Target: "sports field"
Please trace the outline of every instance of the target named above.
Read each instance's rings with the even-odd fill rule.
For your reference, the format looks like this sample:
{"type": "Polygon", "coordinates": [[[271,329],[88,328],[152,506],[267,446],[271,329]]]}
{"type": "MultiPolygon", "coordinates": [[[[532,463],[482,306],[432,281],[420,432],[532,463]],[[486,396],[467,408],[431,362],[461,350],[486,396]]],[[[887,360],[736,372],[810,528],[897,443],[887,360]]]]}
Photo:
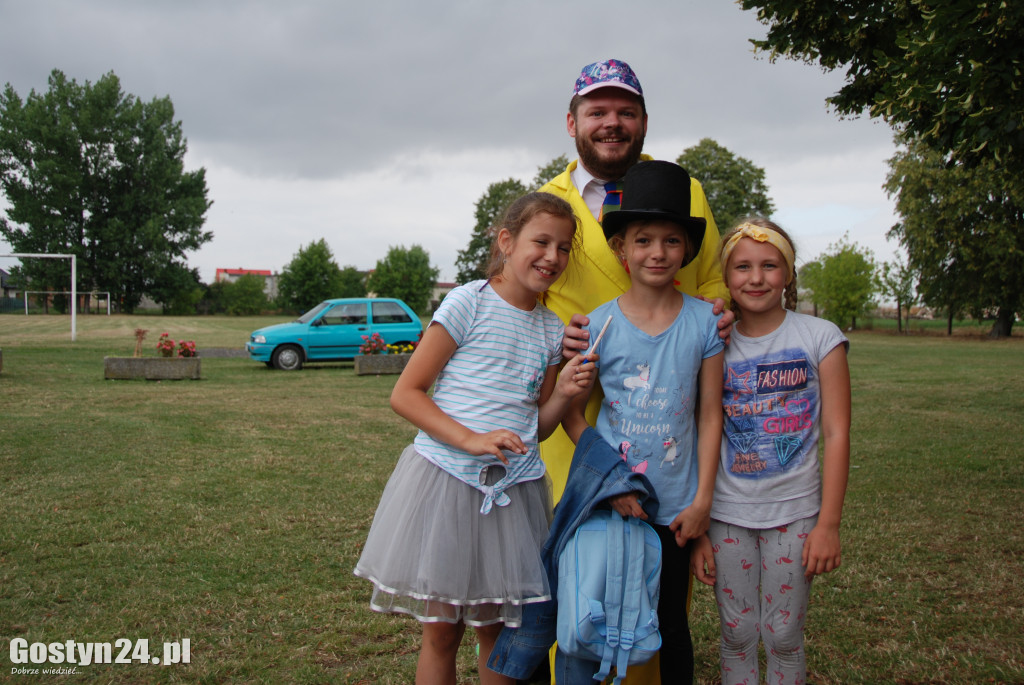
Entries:
{"type": "MultiPolygon", "coordinates": [[[[153,355],[159,333],[194,340],[199,349],[241,347],[250,331],[271,322],[268,318],[79,316],[76,342],[70,342],[68,317],[0,315],[0,517],[0,682],[38,682],[20,669],[74,668],[67,682],[137,683],[141,682],[412,683],[418,643],[417,623],[368,611],[369,584],[351,575],[376,503],[399,452],[415,432],[386,406],[395,376],[356,377],[350,364],[312,366],[287,374],[241,358],[204,357],[201,381],[104,381],[102,358],[132,354],[135,327],[147,328],[146,354],[153,355]],[[11,641],[17,647],[39,643],[111,643],[114,658],[127,646],[127,664],[12,664],[11,641]],[[182,648],[188,639],[189,664],[153,665],[167,642],[182,648]]],[[[1024,439],[1024,339],[991,342],[971,336],[911,336],[874,332],[850,334],[853,395],[852,470],[843,527],[844,565],[815,582],[807,630],[811,684],[1024,683],[1024,439]]],[[[700,683],[717,683],[717,620],[711,591],[700,586],[692,613],[700,683]]],[[[467,638],[460,657],[461,682],[476,682],[472,647],[467,638]]]]}

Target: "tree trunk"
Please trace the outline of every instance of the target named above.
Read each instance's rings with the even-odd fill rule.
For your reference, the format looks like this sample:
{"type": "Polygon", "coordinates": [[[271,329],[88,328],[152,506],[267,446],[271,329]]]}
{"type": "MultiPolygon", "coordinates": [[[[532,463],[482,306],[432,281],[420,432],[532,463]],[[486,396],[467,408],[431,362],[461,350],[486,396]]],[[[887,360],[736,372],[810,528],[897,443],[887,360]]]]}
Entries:
{"type": "Polygon", "coordinates": [[[947,324],[947,335],[952,337],[953,329],[953,322],[954,316],[951,307],[948,313],[947,324]]]}
{"type": "Polygon", "coordinates": [[[897,299],[897,326],[898,334],[903,334],[902,321],[902,312],[901,303],[897,299]]]}
{"type": "Polygon", "coordinates": [[[1014,312],[1006,307],[1000,307],[992,328],[988,336],[991,339],[997,339],[1011,336],[1014,317],[1014,312]]]}

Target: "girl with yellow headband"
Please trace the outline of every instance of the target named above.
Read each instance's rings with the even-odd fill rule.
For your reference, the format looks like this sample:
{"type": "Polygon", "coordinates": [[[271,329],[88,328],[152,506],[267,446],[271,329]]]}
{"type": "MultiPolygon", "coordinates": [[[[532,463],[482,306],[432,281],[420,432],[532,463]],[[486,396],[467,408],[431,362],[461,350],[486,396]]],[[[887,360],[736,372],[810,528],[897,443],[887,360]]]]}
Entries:
{"type": "Polygon", "coordinates": [[[849,341],[833,323],[796,312],[795,250],[787,234],[770,220],[755,218],[746,220],[722,238],[721,266],[738,319],[725,355],[723,394],[724,428],[708,534],[696,543],[691,564],[696,578],[714,587],[721,621],[720,653],[723,685],[759,681],[758,642],[764,641],[769,680],[789,684],[807,682],[803,632],[813,576],[836,569],[841,561],[839,528],[849,469],[850,383],[846,354],[849,341]],[[823,468],[819,477],[818,438],[824,441],[823,468]]]}

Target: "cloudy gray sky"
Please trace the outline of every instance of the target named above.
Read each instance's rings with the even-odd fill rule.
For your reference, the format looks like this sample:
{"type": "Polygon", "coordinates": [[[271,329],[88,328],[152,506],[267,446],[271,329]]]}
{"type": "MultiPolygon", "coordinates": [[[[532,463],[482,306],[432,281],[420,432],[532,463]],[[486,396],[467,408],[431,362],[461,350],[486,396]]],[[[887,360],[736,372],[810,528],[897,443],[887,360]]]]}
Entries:
{"type": "Polygon", "coordinates": [[[755,15],[726,0],[636,0],[632,2],[487,1],[423,2],[416,0],[335,1],[189,0],[162,3],[121,0],[0,0],[0,82],[10,83],[21,96],[47,89],[47,77],[55,67],[81,83],[114,71],[126,92],[146,100],[169,95],[188,141],[187,168],[205,167],[211,207],[205,227],[215,238],[188,259],[211,282],[218,267],[281,270],[302,246],[324,237],[341,265],[369,269],[394,245],[423,245],[444,280],[454,280],[456,252],[467,245],[474,222],[474,205],[490,183],[513,177],[529,182],[539,167],[559,154],[576,155],[564,124],[572,84],[584,64],[613,56],[631,63],[644,88],[650,115],[646,152],[670,161],[706,136],[765,169],[777,220],[795,236],[802,261],[814,258],[845,233],[884,261],[897,249],[884,235],[896,219],[882,186],[893,147],[890,129],[867,119],[841,120],[826,108],[825,99],[841,85],[841,77],[808,65],[755,58],[748,40],[765,34],[755,15]]]}

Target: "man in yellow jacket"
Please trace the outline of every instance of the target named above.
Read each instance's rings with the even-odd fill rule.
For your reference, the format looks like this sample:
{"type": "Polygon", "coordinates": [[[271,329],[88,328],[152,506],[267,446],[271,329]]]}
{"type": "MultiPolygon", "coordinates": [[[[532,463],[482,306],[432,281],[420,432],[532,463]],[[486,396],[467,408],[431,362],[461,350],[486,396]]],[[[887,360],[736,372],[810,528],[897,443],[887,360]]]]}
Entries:
{"type": "MultiPolygon", "coordinates": [[[[614,211],[616,195],[615,183],[638,161],[652,159],[642,153],[648,118],[642,91],[638,79],[627,63],[612,59],[585,66],[575,84],[567,116],[567,131],[575,140],[579,158],[570,163],[565,171],[540,189],[568,200],[580,220],[582,241],[575,250],[563,275],[544,295],[544,303],[567,324],[567,347],[581,335],[580,326],[588,323],[584,315],[600,305],[624,293],[630,285],[630,277],[607,244],[599,219],[603,212],[614,211]]],[[[729,293],[723,282],[718,259],[719,234],[702,188],[697,179],[691,179],[691,214],[706,218],[706,231],[698,256],[676,274],[677,288],[683,292],[709,300],[717,300],[716,313],[723,308],[729,293]]],[[[565,433],[561,428],[541,445],[541,453],[552,480],[555,500],[560,498],[565,486],[574,446],[565,433]]],[[[656,659],[643,667],[631,669],[626,683],[658,683],[658,668],[656,659]]],[[[599,393],[593,393],[586,413],[589,424],[595,424],[602,398],[599,393]]],[[[720,323],[723,337],[727,337],[734,316],[726,310],[720,323]]],[[[589,344],[582,339],[576,344],[583,349],[589,344]]],[[[686,677],[664,682],[690,682],[686,677]]]]}

